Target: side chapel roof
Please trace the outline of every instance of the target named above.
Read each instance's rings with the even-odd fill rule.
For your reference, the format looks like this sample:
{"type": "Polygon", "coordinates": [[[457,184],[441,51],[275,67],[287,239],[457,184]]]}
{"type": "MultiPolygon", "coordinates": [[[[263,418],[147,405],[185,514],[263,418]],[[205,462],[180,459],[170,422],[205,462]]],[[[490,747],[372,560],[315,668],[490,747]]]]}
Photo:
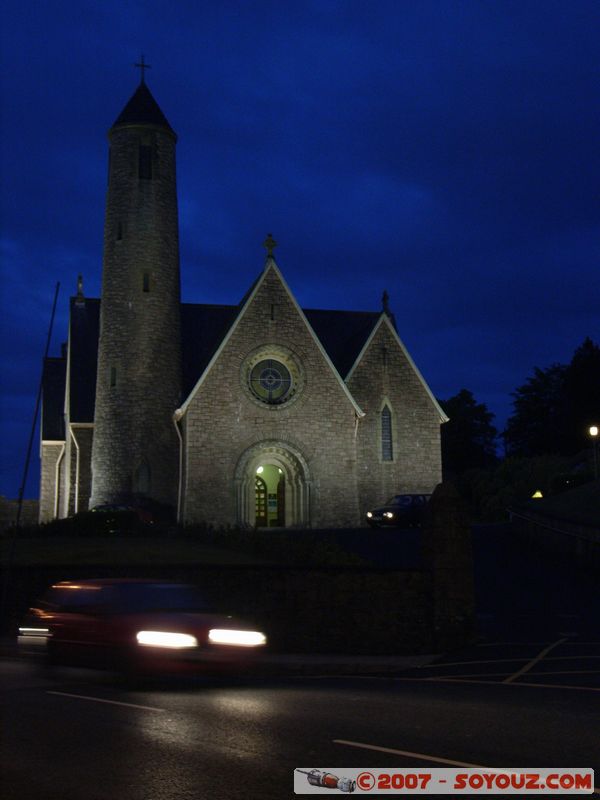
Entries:
{"type": "Polygon", "coordinates": [[[100,300],[95,298],[84,298],[72,297],[70,303],[70,338],[69,369],[69,416],[71,422],[88,423],[94,421],[94,417],[99,329],[100,300]]]}
{"type": "Polygon", "coordinates": [[[311,309],[303,309],[310,324],[335,366],[341,377],[345,379],[349,371],[380,317],[381,312],[347,311],[311,309]]]}
{"type": "Polygon", "coordinates": [[[44,360],[42,382],[42,404],[41,427],[41,439],[47,441],[61,441],[65,440],[64,415],[64,402],[66,378],[66,357],[49,357],[44,360]]]}
{"type": "Polygon", "coordinates": [[[69,357],[47,358],[44,364],[42,392],[42,440],[65,440],[65,410],[67,410],[70,421],[78,423],[92,423],[94,419],[100,300],[95,298],[70,297],[69,350],[69,357]],[[67,380],[69,385],[68,409],[65,409],[65,393],[67,380]]]}

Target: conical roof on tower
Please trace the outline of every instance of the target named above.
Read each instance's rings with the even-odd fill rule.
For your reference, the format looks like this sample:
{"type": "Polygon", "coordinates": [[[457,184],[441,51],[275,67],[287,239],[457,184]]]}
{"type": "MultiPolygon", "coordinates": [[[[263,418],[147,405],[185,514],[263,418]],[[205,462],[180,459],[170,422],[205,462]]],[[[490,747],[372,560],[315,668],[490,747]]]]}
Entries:
{"type": "Polygon", "coordinates": [[[161,127],[166,129],[174,135],[176,135],[158,104],[151,93],[146,84],[142,81],[119,115],[112,127],[134,125],[152,125],[161,127]]]}

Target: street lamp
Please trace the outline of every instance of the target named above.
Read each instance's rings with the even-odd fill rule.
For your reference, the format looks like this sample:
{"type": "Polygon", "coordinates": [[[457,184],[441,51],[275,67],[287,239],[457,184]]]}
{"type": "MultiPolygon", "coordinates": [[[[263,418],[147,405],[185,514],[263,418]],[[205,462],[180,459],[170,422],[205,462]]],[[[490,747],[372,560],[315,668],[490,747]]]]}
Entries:
{"type": "Polygon", "coordinates": [[[595,479],[598,479],[598,459],[597,446],[599,427],[595,425],[589,427],[589,434],[592,439],[593,444],[594,462],[594,473],[595,479]]]}

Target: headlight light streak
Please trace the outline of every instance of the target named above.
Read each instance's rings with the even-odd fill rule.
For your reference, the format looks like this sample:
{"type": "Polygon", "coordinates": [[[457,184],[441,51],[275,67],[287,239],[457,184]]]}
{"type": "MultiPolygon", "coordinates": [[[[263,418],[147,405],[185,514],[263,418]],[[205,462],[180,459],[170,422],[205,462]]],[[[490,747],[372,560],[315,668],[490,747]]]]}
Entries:
{"type": "Polygon", "coordinates": [[[256,631],[225,629],[211,629],[208,635],[209,643],[218,644],[233,645],[247,647],[252,647],[261,646],[266,644],[266,637],[263,633],[256,631]]]}
{"type": "Polygon", "coordinates": [[[139,645],[176,649],[194,648],[198,646],[198,640],[193,635],[182,633],[159,631],[151,631],[143,630],[136,633],[136,638],[139,645]]]}
{"type": "Polygon", "coordinates": [[[19,627],[19,633],[26,635],[45,635],[49,633],[49,629],[47,628],[22,627],[19,627]]]}

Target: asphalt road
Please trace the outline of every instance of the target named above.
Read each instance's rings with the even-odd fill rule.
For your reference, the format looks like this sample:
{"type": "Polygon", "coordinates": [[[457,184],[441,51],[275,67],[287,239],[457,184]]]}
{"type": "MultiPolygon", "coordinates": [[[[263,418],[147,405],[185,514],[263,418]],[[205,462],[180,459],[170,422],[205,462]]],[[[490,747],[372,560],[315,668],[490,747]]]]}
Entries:
{"type": "Polygon", "coordinates": [[[9,659],[0,661],[0,707],[4,722],[0,760],[0,797],[4,800],[197,800],[276,799],[293,797],[293,768],[424,768],[456,763],[492,767],[594,767],[600,796],[600,619],[596,576],[516,542],[500,526],[475,531],[476,577],[480,638],[472,647],[445,655],[429,665],[382,678],[274,677],[132,688],[102,673],[69,669],[48,673],[31,664],[9,659]]]}
{"type": "MultiPolygon", "coordinates": [[[[98,673],[64,669],[53,676],[39,672],[34,666],[11,660],[0,664],[2,711],[6,722],[1,753],[2,797],[6,800],[154,800],[263,798],[267,800],[293,797],[293,768],[410,767],[440,766],[439,759],[489,767],[593,767],[600,776],[600,687],[536,687],[516,673],[539,655],[540,647],[531,647],[529,661],[501,661],[503,677],[481,682],[482,665],[464,664],[461,672],[480,676],[458,680],[456,665],[438,666],[391,679],[298,678],[241,682],[206,681],[192,685],[130,689],[98,673]]],[[[549,667],[543,658],[535,663],[536,673],[549,667]]]]}

